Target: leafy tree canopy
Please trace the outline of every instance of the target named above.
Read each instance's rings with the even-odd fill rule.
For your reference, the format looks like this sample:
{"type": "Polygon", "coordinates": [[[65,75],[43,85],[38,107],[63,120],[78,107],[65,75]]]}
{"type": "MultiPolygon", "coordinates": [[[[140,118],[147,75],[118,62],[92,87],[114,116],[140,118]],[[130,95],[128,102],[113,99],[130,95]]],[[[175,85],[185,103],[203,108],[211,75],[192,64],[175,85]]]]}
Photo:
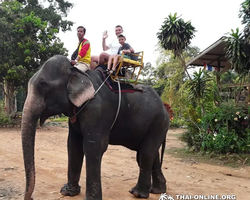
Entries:
{"type": "Polygon", "coordinates": [[[42,6],[40,2],[36,0],[28,0],[26,1],[3,1],[0,5],[0,35],[1,33],[0,42],[0,83],[4,79],[17,87],[21,85],[26,85],[27,81],[44,61],[56,54],[67,55],[67,51],[63,46],[63,44],[57,36],[59,30],[65,31],[70,30],[70,28],[73,24],[73,22],[61,19],[67,15],[67,13],[72,6],[72,4],[63,0],[50,0],[45,3],[47,7],[42,6]]]}
{"type": "MultiPolygon", "coordinates": [[[[157,63],[157,67],[155,75],[157,77],[157,81],[153,86],[157,91],[159,95],[162,95],[163,100],[167,102],[170,102],[166,100],[168,99],[171,94],[177,98],[181,95],[176,94],[180,91],[179,90],[186,80],[186,78],[185,74],[183,70],[182,63],[179,59],[176,59],[171,51],[165,50],[160,46],[158,47],[159,55],[159,56],[156,63],[157,63]]],[[[196,56],[199,52],[199,48],[195,47],[189,46],[183,53],[184,60],[187,62],[196,56]]],[[[172,99],[175,97],[171,97],[172,99]]],[[[177,102],[176,99],[175,102],[177,102]]],[[[173,104],[175,104],[174,101],[173,104]]]]}
{"type": "Polygon", "coordinates": [[[244,26],[245,24],[244,31],[244,35],[247,42],[250,43],[250,0],[245,0],[245,1],[241,3],[240,11],[239,13],[239,17],[242,19],[241,22],[244,26]]]}
{"type": "Polygon", "coordinates": [[[174,57],[177,57],[181,62],[184,71],[185,71],[191,81],[191,75],[190,77],[188,70],[187,72],[186,64],[183,53],[184,51],[188,46],[191,42],[191,39],[195,36],[194,34],[196,31],[194,27],[192,25],[190,21],[185,22],[183,19],[177,16],[177,13],[173,14],[175,15],[170,14],[165,20],[162,25],[159,32],[157,33],[157,37],[160,45],[163,49],[172,51],[174,55],[174,57]]]}
{"type": "Polygon", "coordinates": [[[232,69],[236,71],[242,78],[247,76],[249,75],[250,65],[250,12],[250,0],[246,0],[241,3],[241,4],[239,16],[242,20],[242,24],[245,25],[243,32],[240,32],[238,27],[235,31],[233,30],[229,33],[228,34],[224,39],[226,45],[225,49],[226,51],[226,55],[227,59],[231,62],[232,66],[232,69]]]}
{"type": "Polygon", "coordinates": [[[175,15],[170,14],[165,20],[160,30],[157,34],[160,44],[165,50],[169,50],[173,51],[174,55],[177,56],[181,55],[184,49],[191,43],[191,39],[195,36],[194,34],[196,30],[195,29],[192,25],[190,21],[185,22],[183,19],[177,16],[177,13],[173,14],[175,15]]]}

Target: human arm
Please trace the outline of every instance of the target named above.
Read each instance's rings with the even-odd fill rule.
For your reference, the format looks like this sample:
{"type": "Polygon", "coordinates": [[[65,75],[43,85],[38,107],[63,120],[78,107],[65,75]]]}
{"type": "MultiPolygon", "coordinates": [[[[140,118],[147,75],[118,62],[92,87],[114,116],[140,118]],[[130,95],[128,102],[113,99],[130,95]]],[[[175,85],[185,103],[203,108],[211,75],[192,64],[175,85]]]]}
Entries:
{"type": "Polygon", "coordinates": [[[79,60],[79,59],[84,57],[85,56],[87,52],[90,47],[90,44],[88,40],[84,40],[81,45],[81,48],[76,59],[78,62],[79,60]]]}
{"type": "Polygon", "coordinates": [[[71,64],[75,65],[80,59],[80,58],[79,54],[75,60],[71,60],[71,64]]]}
{"type": "Polygon", "coordinates": [[[134,53],[134,49],[127,43],[125,43],[124,46],[125,50],[122,51],[125,53],[134,53]]]}
{"type": "Polygon", "coordinates": [[[132,53],[134,53],[134,50],[131,46],[130,51],[132,53]]]}
{"type": "Polygon", "coordinates": [[[134,49],[132,48],[125,50],[122,51],[125,53],[134,53],[134,49]]]}
{"type": "Polygon", "coordinates": [[[108,51],[106,50],[110,49],[106,44],[106,39],[108,36],[108,35],[107,31],[104,31],[103,36],[102,43],[103,51],[108,51]]]}

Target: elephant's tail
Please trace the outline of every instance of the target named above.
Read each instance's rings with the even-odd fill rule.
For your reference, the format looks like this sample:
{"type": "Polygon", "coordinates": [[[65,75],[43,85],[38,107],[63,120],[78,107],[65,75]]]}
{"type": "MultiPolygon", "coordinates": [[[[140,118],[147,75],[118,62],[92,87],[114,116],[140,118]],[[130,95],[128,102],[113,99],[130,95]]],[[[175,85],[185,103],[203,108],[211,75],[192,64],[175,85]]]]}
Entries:
{"type": "Polygon", "coordinates": [[[163,159],[165,150],[166,142],[166,137],[165,137],[162,143],[161,153],[160,164],[161,168],[162,167],[163,159]]]}
{"type": "MultiPolygon", "coordinates": [[[[164,106],[167,111],[169,115],[170,120],[173,120],[174,119],[173,115],[174,115],[173,111],[170,105],[166,103],[164,103],[164,106]]],[[[162,166],[164,154],[166,145],[166,135],[162,143],[161,153],[160,164],[162,166]]]]}

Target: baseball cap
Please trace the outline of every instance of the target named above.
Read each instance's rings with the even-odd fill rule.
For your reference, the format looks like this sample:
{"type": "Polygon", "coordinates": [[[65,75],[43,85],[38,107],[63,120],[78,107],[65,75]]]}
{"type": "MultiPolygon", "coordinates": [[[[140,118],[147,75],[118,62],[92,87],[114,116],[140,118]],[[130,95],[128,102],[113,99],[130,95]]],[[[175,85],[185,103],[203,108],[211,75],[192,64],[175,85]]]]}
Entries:
{"type": "Polygon", "coordinates": [[[122,37],[126,38],[124,34],[122,34],[122,33],[117,36],[118,37],[122,37]]]}

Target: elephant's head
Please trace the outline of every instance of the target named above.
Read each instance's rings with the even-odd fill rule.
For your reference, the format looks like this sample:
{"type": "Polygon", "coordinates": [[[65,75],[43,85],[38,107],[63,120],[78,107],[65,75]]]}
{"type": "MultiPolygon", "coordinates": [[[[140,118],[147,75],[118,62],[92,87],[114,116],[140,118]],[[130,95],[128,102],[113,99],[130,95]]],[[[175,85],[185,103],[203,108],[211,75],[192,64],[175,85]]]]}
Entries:
{"type": "Polygon", "coordinates": [[[24,199],[26,200],[30,200],[34,189],[35,183],[34,146],[37,121],[40,119],[41,126],[47,118],[54,115],[62,113],[69,116],[71,109],[74,105],[79,107],[80,106],[89,99],[93,98],[95,91],[93,85],[88,76],[85,75],[77,71],[77,69],[71,67],[69,60],[63,56],[55,56],[46,61],[45,63],[41,68],[30,80],[28,84],[28,94],[24,105],[21,128],[22,136],[22,143],[26,177],[26,187],[24,199]]]}

